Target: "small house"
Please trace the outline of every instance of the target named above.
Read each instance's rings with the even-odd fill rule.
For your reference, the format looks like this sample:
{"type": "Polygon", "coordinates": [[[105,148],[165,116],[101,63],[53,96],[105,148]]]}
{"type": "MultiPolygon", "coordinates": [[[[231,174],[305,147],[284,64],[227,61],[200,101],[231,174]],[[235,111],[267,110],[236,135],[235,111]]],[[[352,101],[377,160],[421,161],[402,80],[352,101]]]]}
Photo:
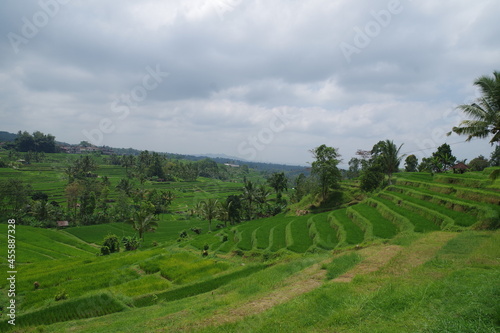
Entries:
{"type": "Polygon", "coordinates": [[[57,226],[60,227],[67,227],[69,226],[69,222],[67,221],[57,221],[57,226]]]}
{"type": "Polygon", "coordinates": [[[453,172],[456,173],[462,174],[470,168],[465,164],[461,162],[452,166],[451,169],[453,169],[453,172]]]}

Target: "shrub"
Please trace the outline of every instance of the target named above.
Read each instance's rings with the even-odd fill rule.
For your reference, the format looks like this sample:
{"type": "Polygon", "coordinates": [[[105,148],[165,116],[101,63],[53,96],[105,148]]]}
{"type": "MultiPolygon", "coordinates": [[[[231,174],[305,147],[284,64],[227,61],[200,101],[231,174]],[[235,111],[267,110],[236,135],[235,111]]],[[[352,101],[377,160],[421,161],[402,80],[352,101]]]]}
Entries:
{"type": "Polygon", "coordinates": [[[201,228],[194,227],[190,229],[192,230],[190,231],[192,231],[198,235],[201,234],[202,230],[201,228]]]}
{"type": "Polygon", "coordinates": [[[135,236],[127,236],[122,238],[122,242],[124,246],[126,251],[132,251],[137,249],[140,245],[140,240],[135,236]]]}
{"type": "Polygon", "coordinates": [[[65,290],[64,290],[57,292],[54,298],[56,302],[57,301],[64,300],[68,298],[69,297],[65,290]]]}
{"type": "Polygon", "coordinates": [[[119,240],[117,236],[113,234],[114,235],[109,235],[104,238],[103,247],[106,246],[109,248],[109,252],[112,253],[119,252],[119,244],[120,244],[119,240]]]}
{"type": "Polygon", "coordinates": [[[103,255],[109,255],[111,253],[109,247],[107,246],[102,246],[100,250],[102,256],[103,255]]]}

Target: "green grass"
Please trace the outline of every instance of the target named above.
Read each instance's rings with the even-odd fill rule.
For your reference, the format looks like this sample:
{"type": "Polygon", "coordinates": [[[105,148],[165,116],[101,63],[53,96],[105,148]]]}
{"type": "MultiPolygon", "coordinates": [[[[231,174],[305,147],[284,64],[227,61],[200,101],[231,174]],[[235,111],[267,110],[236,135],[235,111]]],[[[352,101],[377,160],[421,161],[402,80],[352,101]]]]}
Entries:
{"type": "Polygon", "coordinates": [[[325,269],[327,270],[327,279],[333,279],[341,275],[360,262],[362,258],[360,255],[354,252],[352,252],[336,258],[332,260],[329,264],[325,265],[325,269]]]}
{"type": "Polygon", "coordinates": [[[148,306],[156,303],[160,301],[164,301],[168,302],[178,300],[183,298],[190,297],[211,291],[220,287],[236,279],[248,276],[265,268],[265,265],[254,265],[256,266],[251,266],[220,276],[204,281],[185,286],[159,293],[139,297],[134,301],[134,305],[138,307],[148,306]]]}
{"type": "Polygon", "coordinates": [[[275,252],[276,252],[287,247],[286,238],[286,228],[289,223],[290,223],[290,219],[288,217],[287,219],[283,219],[278,223],[271,229],[270,237],[272,241],[270,247],[270,251],[275,252]]]}
{"type": "MultiPolygon", "coordinates": [[[[72,257],[83,257],[92,256],[97,253],[97,249],[82,241],[72,236],[67,234],[63,231],[48,229],[43,229],[20,225],[16,225],[16,243],[17,247],[16,260],[19,263],[26,263],[56,259],[60,259],[72,257]]],[[[7,228],[7,224],[0,224],[0,239],[6,241],[7,228]]],[[[1,253],[0,257],[6,258],[6,253],[1,253]]]]}
{"type": "Polygon", "coordinates": [[[378,196],[375,200],[382,203],[390,209],[398,214],[407,218],[414,226],[414,232],[426,232],[440,230],[439,226],[424,217],[423,216],[409,210],[403,208],[397,205],[392,201],[379,197],[378,196]]]}
{"type": "Polygon", "coordinates": [[[363,230],[348,217],[346,213],[346,209],[341,209],[333,212],[331,214],[332,217],[341,224],[345,231],[346,235],[346,243],[352,245],[361,244],[364,239],[364,234],[363,230]]]}
{"type": "Polygon", "coordinates": [[[299,253],[304,253],[313,245],[312,239],[310,235],[309,230],[307,223],[309,216],[305,216],[303,217],[298,217],[291,221],[288,226],[290,228],[291,244],[289,244],[287,248],[292,251],[299,253]]]}
{"type": "Polygon", "coordinates": [[[332,249],[336,247],[339,242],[337,234],[338,231],[334,228],[332,226],[330,222],[330,212],[319,214],[312,217],[312,222],[316,231],[316,237],[318,238],[315,243],[319,247],[325,249],[332,249]]]}
{"type": "Polygon", "coordinates": [[[372,224],[373,228],[373,235],[376,237],[389,239],[394,237],[398,231],[396,226],[392,223],[386,219],[374,208],[366,204],[361,203],[351,207],[359,213],[364,217],[372,224]]]}
{"type": "Polygon", "coordinates": [[[389,189],[393,195],[423,207],[429,208],[427,209],[437,212],[450,218],[454,221],[456,225],[461,226],[470,226],[477,222],[477,218],[472,215],[450,209],[438,204],[425,200],[420,199],[411,192],[404,188],[394,187],[389,188],[389,189]]]}
{"type": "MultiPolygon", "coordinates": [[[[136,331],[257,332],[412,332],[470,331],[492,332],[500,328],[499,232],[466,231],[478,218],[478,213],[465,214],[445,207],[454,204],[456,210],[474,206],[491,211],[499,211],[489,194],[497,195],[495,184],[488,183],[487,173],[437,176],[439,183],[429,174],[398,174],[398,185],[372,199],[349,208],[352,217],[360,223],[370,223],[365,231],[349,218],[346,209],[297,217],[283,215],[247,222],[208,232],[208,223],[185,213],[197,201],[211,197],[223,199],[228,195],[241,193],[241,184],[199,178],[196,182],[146,183],[145,189],[172,190],[177,196],[168,214],[161,214],[158,231],[144,235],[146,240],[140,250],[100,256],[98,247],[107,234],[115,234],[120,237],[135,234],[130,225],[118,223],[52,230],[20,226],[16,230],[18,323],[22,322],[27,331],[59,332],[71,330],[85,332],[136,331]],[[315,282],[314,270],[326,261],[327,279],[331,280],[360,263],[362,254],[370,251],[372,234],[380,244],[393,237],[391,249],[396,245],[406,248],[384,267],[371,273],[361,273],[348,283],[326,282],[317,289],[290,297],[289,292],[301,289],[301,281],[315,282]],[[429,234],[449,237],[449,233],[433,233],[445,217],[456,222],[462,232],[434,253],[421,243],[429,234]],[[357,244],[364,244],[361,252],[346,252],[331,260],[331,249],[336,253],[357,244]],[[230,319],[240,311],[249,311],[233,323],[213,319],[226,312],[230,319]],[[252,305],[278,301],[265,312],[252,312],[252,305]],[[414,225],[416,233],[400,227],[407,219],[414,225]],[[55,294],[67,292],[68,300],[56,301],[55,294]],[[201,252],[205,244],[209,245],[209,256],[203,259],[201,252]],[[189,230],[198,226],[204,230],[199,236],[189,230]],[[178,242],[179,233],[188,231],[188,238],[178,242]],[[408,264],[408,269],[397,269],[396,263],[408,264]],[[40,282],[40,289],[34,290],[34,281],[40,282]],[[392,219],[387,210],[399,215],[392,219]],[[372,202],[384,204],[376,209],[372,202]],[[424,264],[418,260],[429,255],[424,264]]],[[[49,200],[64,202],[65,177],[61,176],[65,156],[49,156],[54,160],[16,170],[0,168],[0,178],[17,178],[32,182],[35,188],[50,194],[49,200]]],[[[113,186],[125,175],[124,167],[102,166],[97,173],[109,177],[113,186]]],[[[6,304],[7,282],[4,278],[0,284],[0,304],[6,304]]],[[[0,223],[0,242],[6,239],[6,225],[0,223]]],[[[6,252],[0,256],[5,263],[6,252]]],[[[0,323],[2,331],[6,324],[0,323]]]]}
{"type": "Polygon", "coordinates": [[[77,299],[65,301],[60,301],[60,303],[32,312],[20,315],[16,319],[16,325],[13,326],[5,322],[0,323],[0,329],[4,332],[14,328],[32,326],[48,325],[59,322],[76,320],[107,315],[125,310],[126,306],[113,297],[106,293],[102,293],[77,299]]]}

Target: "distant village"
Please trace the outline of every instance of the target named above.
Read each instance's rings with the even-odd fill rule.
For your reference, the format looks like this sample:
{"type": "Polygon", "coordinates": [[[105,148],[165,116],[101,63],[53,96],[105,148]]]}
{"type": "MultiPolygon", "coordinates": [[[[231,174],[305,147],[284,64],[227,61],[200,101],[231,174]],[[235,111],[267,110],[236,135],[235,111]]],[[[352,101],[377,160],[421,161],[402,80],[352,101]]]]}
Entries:
{"type": "Polygon", "coordinates": [[[74,154],[93,153],[97,153],[99,152],[104,155],[111,155],[115,154],[114,150],[109,147],[100,147],[84,145],[61,145],[57,148],[59,148],[61,152],[65,153],[74,154]]]}

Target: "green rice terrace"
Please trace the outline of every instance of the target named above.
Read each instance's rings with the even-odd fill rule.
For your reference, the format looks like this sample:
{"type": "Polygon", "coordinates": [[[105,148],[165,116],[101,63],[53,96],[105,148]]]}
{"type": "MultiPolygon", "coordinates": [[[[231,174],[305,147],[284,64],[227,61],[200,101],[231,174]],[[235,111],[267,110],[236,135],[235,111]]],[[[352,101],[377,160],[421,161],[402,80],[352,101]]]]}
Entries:
{"type": "MultiPolygon", "coordinates": [[[[136,233],[130,225],[122,221],[101,224],[72,226],[65,228],[44,228],[16,224],[15,326],[8,323],[10,283],[6,245],[2,247],[2,280],[0,294],[1,315],[0,331],[27,332],[380,332],[499,332],[500,325],[500,180],[491,181],[488,176],[494,169],[489,168],[482,172],[470,172],[463,174],[397,173],[389,187],[357,200],[347,200],[333,209],[296,215],[296,210],[288,210],[275,215],[232,224],[213,220],[211,232],[207,220],[188,213],[197,201],[242,194],[243,178],[235,175],[230,179],[220,180],[200,177],[195,181],[145,182],[144,188],[173,191],[175,198],[167,211],[160,214],[156,231],[145,234],[142,246],[134,251],[121,250],[109,255],[99,255],[103,240],[107,235],[132,236],[136,233]]],[[[64,187],[68,182],[61,166],[65,155],[54,155],[53,160],[16,169],[0,167],[0,179],[17,178],[30,182],[34,190],[47,193],[51,199],[65,205],[64,187]]],[[[122,166],[108,166],[99,168],[99,177],[108,176],[112,187],[116,187],[126,171],[122,166]]],[[[0,226],[0,244],[8,244],[7,216],[0,226]]],[[[252,171],[248,177],[257,181],[262,177],[252,171]]],[[[111,191],[109,200],[118,200],[117,192],[111,191]]]]}

